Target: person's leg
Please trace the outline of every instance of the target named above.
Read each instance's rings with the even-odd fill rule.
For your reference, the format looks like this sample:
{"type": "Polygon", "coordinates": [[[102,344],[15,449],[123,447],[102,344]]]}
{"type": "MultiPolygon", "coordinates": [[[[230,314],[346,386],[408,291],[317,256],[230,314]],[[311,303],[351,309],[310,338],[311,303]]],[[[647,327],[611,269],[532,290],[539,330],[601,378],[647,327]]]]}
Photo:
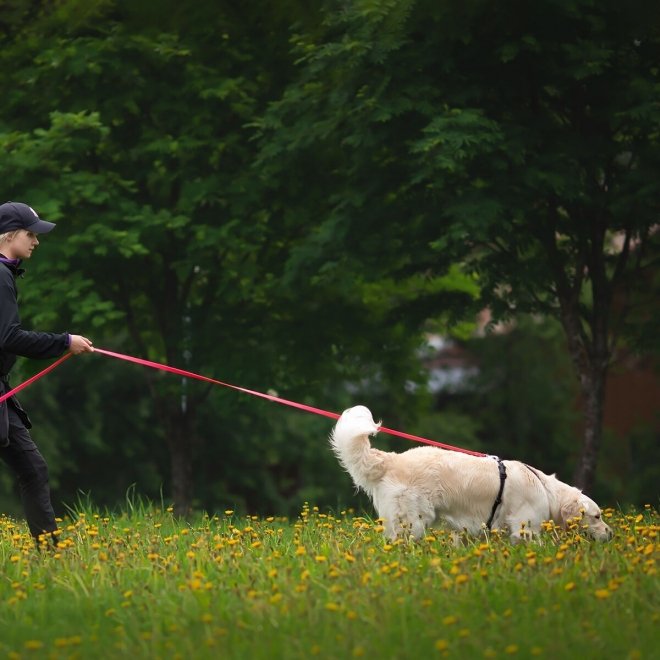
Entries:
{"type": "Polygon", "coordinates": [[[30,532],[37,542],[42,534],[52,535],[57,529],[54,512],[51,501],[48,470],[47,464],[20,418],[10,405],[8,410],[9,420],[9,442],[8,446],[0,448],[0,457],[11,469],[17,478],[26,518],[30,532]]]}

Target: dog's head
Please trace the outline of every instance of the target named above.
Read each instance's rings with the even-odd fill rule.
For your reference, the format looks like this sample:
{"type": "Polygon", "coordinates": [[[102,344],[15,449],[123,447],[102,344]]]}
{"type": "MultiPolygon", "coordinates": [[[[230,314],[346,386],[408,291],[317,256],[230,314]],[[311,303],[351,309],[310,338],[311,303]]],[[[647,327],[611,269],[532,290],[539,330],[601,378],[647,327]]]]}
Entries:
{"type": "Polygon", "coordinates": [[[579,491],[577,491],[577,496],[570,498],[563,502],[560,508],[560,513],[563,527],[565,527],[572,521],[576,521],[580,526],[584,528],[587,534],[596,540],[603,541],[610,540],[614,534],[611,529],[602,519],[602,514],[600,509],[596,503],[588,497],[579,491]]]}

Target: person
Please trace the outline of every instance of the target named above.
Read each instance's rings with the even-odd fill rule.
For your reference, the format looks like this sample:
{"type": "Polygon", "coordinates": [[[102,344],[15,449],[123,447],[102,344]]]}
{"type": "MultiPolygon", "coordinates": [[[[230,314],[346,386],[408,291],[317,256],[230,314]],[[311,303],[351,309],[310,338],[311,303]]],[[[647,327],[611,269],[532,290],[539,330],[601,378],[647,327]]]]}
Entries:
{"type": "MultiPolygon", "coordinates": [[[[24,272],[20,267],[23,260],[29,259],[39,243],[38,236],[49,232],[55,227],[55,223],[44,221],[27,203],[7,202],[0,205],[0,393],[6,393],[12,389],[9,383],[9,373],[19,356],[35,359],[56,358],[67,352],[78,354],[93,351],[92,341],[78,334],[41,332],[22,329],[19,317],[16,280],[24,272]]],[[[0,404],[0,457],[10,468],[17,480],[27,523],[31,534],[37,543],[50,542],[57,546],[58,528],[52,504],[47,464],[30,435],[31,421],[14,395],[0,404]]]]}

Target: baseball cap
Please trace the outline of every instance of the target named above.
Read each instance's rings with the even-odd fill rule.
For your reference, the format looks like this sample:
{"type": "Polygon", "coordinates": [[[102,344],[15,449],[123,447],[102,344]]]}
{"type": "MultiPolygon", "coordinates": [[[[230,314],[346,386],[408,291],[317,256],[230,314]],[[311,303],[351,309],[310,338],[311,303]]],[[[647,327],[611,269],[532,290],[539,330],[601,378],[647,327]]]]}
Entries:
{"type": "Polygon", "coordinates": [[[28,205],[23,203],[10,201],[0,205],[0,234],[22,229],[38,234],[46,233],[50,231],[55,227],[55,223],[42,220],[34,210],[28,205]]]}

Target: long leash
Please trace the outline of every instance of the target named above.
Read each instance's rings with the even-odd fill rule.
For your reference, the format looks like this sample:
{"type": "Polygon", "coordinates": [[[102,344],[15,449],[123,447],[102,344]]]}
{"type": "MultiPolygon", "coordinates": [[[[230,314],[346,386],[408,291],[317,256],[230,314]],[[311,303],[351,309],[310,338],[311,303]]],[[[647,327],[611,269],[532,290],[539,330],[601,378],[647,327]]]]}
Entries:
{"type": "Polygon", "coordinates": [[[66,354],[46,368],[9,391],[0,396],[0,403],[4,402],[7,399],[24,389],[37,380],[44,376],[72,356],[71,352],[66,354]]]}
{"type": "MultiPolygon", "coordinates": [[[[164,364],[99,348],[94,348],[94,352],[110,357],[134,363],[143,366],[226,387],[248,394],[319,415],[335,419],[339,419],[341,415],[336,413],[268,394],[245,388],[164,364]]],[[[457,447],[426,438],[381,426],[378,431],[391,435],[457,452],[483,457],[488,454],[457,447]]],[[[58,366],[72,355],[67,353],[57,361],[0,397],[0,403],[11,397],[48,373],[58,366]]]]}

